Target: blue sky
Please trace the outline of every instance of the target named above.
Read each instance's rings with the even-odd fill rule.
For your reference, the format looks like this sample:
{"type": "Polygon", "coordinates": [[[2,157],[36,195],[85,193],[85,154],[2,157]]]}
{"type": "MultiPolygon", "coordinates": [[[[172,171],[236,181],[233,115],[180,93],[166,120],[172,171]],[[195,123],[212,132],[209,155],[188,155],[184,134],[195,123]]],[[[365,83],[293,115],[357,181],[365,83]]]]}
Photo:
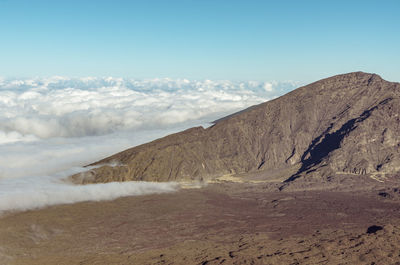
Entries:
{"type": "Polygon", "coordinates": [[[172,0],[112,1],[78,1],[0,0],[0,76],[13,77],[49,76],[58,75],[78,77],[85,76],[109,76],[128,77],[141,79],[159,77],[199,79],[264,80],[292,80],[308,82],[335,74],[356,71],[376,72],[386,79],[400,82],[400,1],[321,1],[252,1],[218,0],[176,1],[172,0]]]}

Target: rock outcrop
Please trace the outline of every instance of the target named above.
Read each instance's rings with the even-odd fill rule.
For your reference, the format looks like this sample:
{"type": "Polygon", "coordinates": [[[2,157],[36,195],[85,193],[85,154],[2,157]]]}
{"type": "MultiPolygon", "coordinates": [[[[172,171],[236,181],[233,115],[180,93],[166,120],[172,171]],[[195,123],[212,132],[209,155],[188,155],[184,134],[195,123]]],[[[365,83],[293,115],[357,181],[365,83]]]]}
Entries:
{"type": "Polygon", "coordinates": [[[282,176],[288,183],[305,175],[316,175],[325,179],[337,174],[351,174],[392,175],[400,173],[400,84],[386,81],[377,75],[360,72],[356,72],[327,78],[297,89],[285,95],[216,121],[214,125],[208,128],[197,127],[156,140],[124,151],[97,162],[91,165],[103,165],[85,173],[72,176],[75,182],[84,183],[137,180],[154,181],[203,180],[227,174],[256,174],[268,178],[269,172],[290,168],[292,173],[282,176]]]}

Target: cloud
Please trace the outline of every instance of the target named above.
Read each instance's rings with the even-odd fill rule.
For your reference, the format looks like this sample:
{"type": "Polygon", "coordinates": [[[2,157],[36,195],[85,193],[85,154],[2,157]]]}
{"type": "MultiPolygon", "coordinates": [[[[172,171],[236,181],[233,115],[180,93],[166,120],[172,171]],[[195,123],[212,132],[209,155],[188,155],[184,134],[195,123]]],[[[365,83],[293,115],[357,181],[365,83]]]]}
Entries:
{"type": "Polygon", "coordinates": [[[58,172],[68,172],[73,168],[80,167],[120,151],[193,126],[208,126],[209,122],[252,105],[272,99],[285,93],[300,85],[295,82],[223,81],[203,80],[171,79],[167,78],[143,80],[89,77],[85,78],[52,77],[52,78],[18,79],[0,78],[0,210],[19,209],[88,200],[110,199],[122,196],[169,190],[170,186],[132,182],[134,183],[75,186],[59,181],[58,172]]]}
{"type": "Polygon", "coordinates": [[[47,139],[41,139],[25,137],[18,135],[12,139],[9,135],[7,139],[11,142],[0,144],[0,182],[5,178],[15,178],[33,176],[50,175],[77,166],[83,166],[125,149],[138,145],[199,124],[195,123],[186,123],[178,126],[162,129],[145,130],[129,132],[116,132],[108,135],[67,138],[60,137],[47,139]]]}
{"type": "Polygon", "coordinates": [[[0,84],[0,129],[3,133],[16,132],[23,136],[30,135],[40,138],[67,137],[78,137],[108,134],[114,132],[124,130],[137,130],[153,128],[159,128],[184,122],[207,118],[214,120],[219,115],[231,112],[271,99],[279,94],[279,87],[288,84],[295,85],[289,82],[278,83],[249,81],[245,82],[219,81],[191,81],[184,79],[173,80],[169,79],[135,80],[116,78],[89,78],[71,79],[59,77],[45,79],[19,80],[3,80],[0,84]]]}
{"type": "Polygon", "coordinates": [[[0,214],[7,211],[24,210],[32,209],[59,204],[75,203],[85,201],[90,201],[111,200],[119,197],[128,196],[134,196],[148,194],[172,192],[178,189],[178,185],[174,183],[131,182],[117,183],[119,182],[101,184],[79,185],[74,185],[61,180],[63,178],[73,173],[79,172],[80,169],[72,169],[57,175],[50,176],[30,177],[24,177],[15,179],[3,179],[0,183],[0,214]]]}

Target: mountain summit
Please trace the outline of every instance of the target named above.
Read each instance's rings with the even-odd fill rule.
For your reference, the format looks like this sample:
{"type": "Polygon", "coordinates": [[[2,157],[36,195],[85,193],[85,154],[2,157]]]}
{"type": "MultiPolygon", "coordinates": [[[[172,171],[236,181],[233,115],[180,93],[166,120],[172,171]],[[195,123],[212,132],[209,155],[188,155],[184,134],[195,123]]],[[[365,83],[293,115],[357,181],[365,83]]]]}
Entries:
{"type": "Polygon", "coordinates": [[[276,99],[249,108],[216,121],[214,125],[208,128],[196,127],[121,152],[90,165],[99,167],[84,173],[72,176],[73,181],[81,183],[90,183],[133,180],[154,181],[206,180],[229,174],[236,176],[251,175],[263,180],[276,179],[286,182],[290,182],[307,175],[316,175],[320,178],[328,179],[338,174],[367,175],[381,177],[400,173],[400,84],[386,81],[376,74],[356,72],[335,76],[304,86],[276,99]]]}

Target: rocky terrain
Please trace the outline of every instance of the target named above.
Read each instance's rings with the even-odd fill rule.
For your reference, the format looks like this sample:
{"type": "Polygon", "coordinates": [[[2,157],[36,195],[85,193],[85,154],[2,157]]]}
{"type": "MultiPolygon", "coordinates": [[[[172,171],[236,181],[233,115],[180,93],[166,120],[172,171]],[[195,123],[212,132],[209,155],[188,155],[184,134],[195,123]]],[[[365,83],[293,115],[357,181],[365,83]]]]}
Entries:
{"type": "Polygon", "coordinates": [[[0,218],[0,264],[70,265],[119,264],[295,264],[400,264],[400,200],[399,183],[382,183],[365,176],[357,177],[365,185],[363,190],[349,191],[322,190],[278,191],[272,183],[237,183],[225,181],[194,189],[182,189],[176,193],[128,197],[106,202],[86,202],[69,205],[54,206],[44,209],[19,213],[10,213],[0,218]]]}
{"type": "Polygon", "coordinates": [[[119,198],[111,201],[78,203],[22,212],[7,212],[0,215],[0,264],[14,265],[21,264],[197,264],[201,265],[226,264],[400,264],[400,84],[388,82],[373,74],[357,72],[328,78],[298,89],[281,97],[218,120],[209,128],[193,128],[122,152],[92,164],[93,168],[84,173],[69,177],[78,184],[135,180],[160,181],[178,181],[181,187],[178,191],[171,193],[119,198]]]}
{"type": "Polygon", "coordinates": [[[177,181],[210,180],[222,175],[232,175],[251,174],[262,180],[282,178],[288,183],[301,177],[329,180],[340,174],[368,175],[378,179],[396,176],[400,171],[400,92],[400,84],[386,81],[377,75],[359,72],[354,72],[325,79],[297,89],[281,97],[218,120],[214,125],[208,128],[197,127],[127,150],[92,164],[99,167],[82,174],[71,177],[76,183],[91,183],[134,180],[159,181],[177,181]]]}

